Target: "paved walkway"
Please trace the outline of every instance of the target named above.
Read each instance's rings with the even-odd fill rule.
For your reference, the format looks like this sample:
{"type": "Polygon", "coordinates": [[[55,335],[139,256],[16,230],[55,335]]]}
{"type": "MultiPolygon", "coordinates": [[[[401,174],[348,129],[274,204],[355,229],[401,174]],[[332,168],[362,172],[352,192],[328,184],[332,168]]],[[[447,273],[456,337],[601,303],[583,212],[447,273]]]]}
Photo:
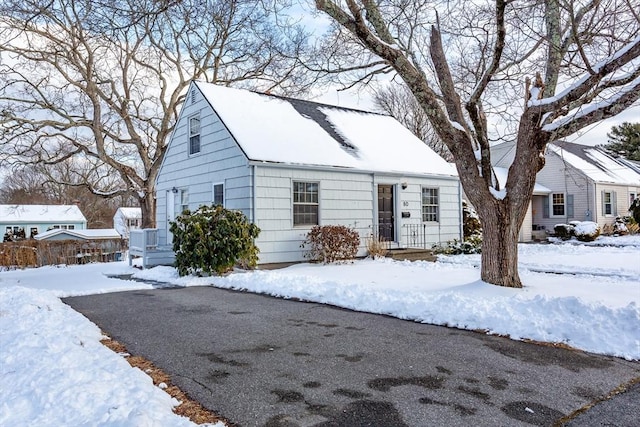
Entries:
{"type": "MultiPolygon", "coordinates": [[[[174,382],[202,404],[241,426],[324,426],[509,426],[552,425],[555,421],[640,375],[640,364],[613,358],[529,344],[467,331],[416,323],[378,315],[354,312],[314,303],[297,302],[209,287],[137,291],[69,298],[64,301],[85,315],[135,354],[145,356],[171,375],[174,382]]],[[[625,425],[625,419],[640,420],[640,414],[632,399],[620,421],[611,425],[625,425]]],[[[606,417],[618,416],[615,406],[604,413],[606,417]]]]}

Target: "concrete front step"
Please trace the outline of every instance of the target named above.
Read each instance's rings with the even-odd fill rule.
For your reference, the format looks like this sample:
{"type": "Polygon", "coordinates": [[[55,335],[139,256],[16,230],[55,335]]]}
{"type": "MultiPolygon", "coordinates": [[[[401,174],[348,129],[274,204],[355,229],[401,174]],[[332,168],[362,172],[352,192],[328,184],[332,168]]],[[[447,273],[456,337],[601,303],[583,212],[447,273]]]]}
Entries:
{"type": "Polygon", "coordinates": [[[395,260],[405,260],[414,261],[419,260],[435,262],[438,258],[433,254],[431,250],[423,249],[417,249],[407,248],[405,249],[393,249],[389,250],[386,256],[391,258],[395,260]]]}

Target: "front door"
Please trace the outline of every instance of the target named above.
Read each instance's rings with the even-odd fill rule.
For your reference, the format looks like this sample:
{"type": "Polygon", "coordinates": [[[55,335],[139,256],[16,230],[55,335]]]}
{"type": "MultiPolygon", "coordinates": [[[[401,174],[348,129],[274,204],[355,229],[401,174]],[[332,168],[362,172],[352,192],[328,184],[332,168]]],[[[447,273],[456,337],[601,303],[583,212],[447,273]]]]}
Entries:
{"type": "Polygon", "coordinates": [[[394,241],[395,234],[394,233],[394,222],[395,218],[394,213],[394,208],[393,185],[378,185],[378,233],[380,239],[386,241],[394,241]]]}

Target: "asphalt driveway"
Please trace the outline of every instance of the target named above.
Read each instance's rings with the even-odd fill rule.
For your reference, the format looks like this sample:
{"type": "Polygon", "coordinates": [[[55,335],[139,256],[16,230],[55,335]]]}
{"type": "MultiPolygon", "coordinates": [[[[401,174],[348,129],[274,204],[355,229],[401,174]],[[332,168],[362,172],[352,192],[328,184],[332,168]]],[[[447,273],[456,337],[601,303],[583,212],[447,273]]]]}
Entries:
{"type": "MultiPolygon", "coordinates": [[[[207,287],[194,287],[115,293],[68,298],[64,301],[90,319],[115,339],[125,344],[131,353],[144,356],[171,375],[173,382],[205,406],[241,426],[389,426],[485,426],[552,425],[555,421],[640,375],[640,364],[615,358],[525,343],[479,333],[423,324],[377,315],[354,312],[320,304],[300,302],[207,287]]],[[[631,400],[622,419],[640,419],[640,409],[631,400]]]]}

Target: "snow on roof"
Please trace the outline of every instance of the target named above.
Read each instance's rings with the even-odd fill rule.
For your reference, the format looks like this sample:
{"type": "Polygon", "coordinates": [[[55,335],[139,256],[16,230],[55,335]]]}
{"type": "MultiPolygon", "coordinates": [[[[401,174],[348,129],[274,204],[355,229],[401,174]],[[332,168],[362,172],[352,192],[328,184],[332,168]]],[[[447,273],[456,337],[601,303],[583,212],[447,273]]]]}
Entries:
{"type": "Polygon", "coordinates": [[[90,240],[115,239],[121,238],[121,235],[114,229],[77,229],[72,230],[62,229],[53,229],[37,234],[34,238],[37,240],[41,240],[63,234],[78,238],[90,240]]]}
{"type": "MultiPolygon", "coordinates": [[[[506,184],[508,173],[508,168],[498,167],[493,167],[496,178],[499,183],[502,190],[506,184]]],[[[535,195],[542,195],[551,194],[552,190],[536,182],[534,186],[533,193],[535,195]]]]}
{"type": "Polygon", "coordinates": [[[640,174],[630,167],[608,155],[601,148],[588,146],[563,141],[559,141],[548,145],[548,149],[556,154],[566,162],[577,169],[581,170],[592,180],[598,182],[629,185],[640,186],[640,174]]]}
{"type": "Polygon", "coordinates": [[[6,222],[23,223],[58,222],[66,223],[77,222],[86,222],[86,219],[77,205],[0,205],[0,221],[6,222]]]}
{"type": "Polygon", "coordinates": [[[120,213],[126,218],[132,219],[137,218],[142,218],[142,214],[141,209],[140,207],[121,207],[117,209],[116,214],[120,213]]]}
{"type": "Polygon", "coordinates": [[[232,134],[239,145],[249,159],[255,161],[348,168],[357,170],[451,176],[457,176],[456,168],[448,163],[397,121],[390,116],[258,93],[201,82],[194,82],[232,134]]]}

